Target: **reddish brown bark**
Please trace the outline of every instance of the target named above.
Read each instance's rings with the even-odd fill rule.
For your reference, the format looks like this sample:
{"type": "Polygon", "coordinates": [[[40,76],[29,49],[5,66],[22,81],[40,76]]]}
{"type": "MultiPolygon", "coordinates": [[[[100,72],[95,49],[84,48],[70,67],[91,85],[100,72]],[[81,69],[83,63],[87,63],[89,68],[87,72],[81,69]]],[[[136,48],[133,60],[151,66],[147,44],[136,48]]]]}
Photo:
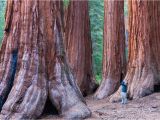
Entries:
{"type": "Polygon", "coordinates": [[[88,6],[88,1],[70,1],[70,3],[67,12],[66,24],[65,33],[66,40],[65,42],[65,46],[68,59],[73,72],[75,76],[76,81],[82,92],[85,95],[89,94],[94,92],[97,86],[95,82],[95,81],[92,70],[92,48],[91,43],[90,24],[88,6]]]}
{"type": "Polygon", "coordinates": [[[57,108],[58,112],[68,119],[79,118],[84,118],[90,116],[91,112],[90,111],[85,104],[83,97],[74,79],[66,60],[63,44],[63,39],[62,32],[63,26],[62,13],[62,1],[50,1],[28,0],[22,1],[18,0],[16,1],[8,0],[7,4],[6,19],[5,32],[1,50],[0,53],[1,65],[0,74],[0,100],[2,109],[0,119],[22,119],[37,118],[42,114],[46,101],[48,95],[53,105],[57,108]]]}
{"type": "MultiPolygon", "coordinates": [[[[160,17],[160,2],[158,1],[137,1],[131,0],[133,1],[129,1],[129,49],[128,68],[127,73],[125,79],[128,83],[128,94],[131,99],[136,98],[143,97],[150,94],[154,92],[155,86],[160,86],[160,75],[159,77],[160,71],[160,63],[159,65],[160,55],[159,56],[160,48],[159,46],[160,42],[160,36],[159,32],[160,24],[159,25],[160,17]]],[[[115,97],[119,95],[117,94],[118,95],[114,94],[116,95],[111,99],[116,100],[117,98],[115,97]]]]}
{"type": "Polygon", "coordinates": [[[101,99],[110,95],[114,93],[118,88],[120,84],[121,75],[125,76],[125,68],[126,64],[125,53],[125,38],[124,19],[124,5],[123,1],[104,1],[104,8],[105,12],[104,17],[104,35],[103,58],[103,70],[102,81],[99,88],[98,89],[95,94],[95,98],[97,99],[101,99]]]}
{"type": "Polygon", "coordinates": [[[158,61],[160,60],[160,56],[158,55],[160,51],[160,47],[158,46],[160,43],[160,37],[159,30],[160,24],[159,26],[160,16],[159,18],[160,12],[159,13],[160,7],[160,2],[158,1],[130,1],[129,4],[129,32],[130,30],[129,39],[129,61],[127,74],[125,79],[128,81],[129,87],[128,93],[131,98],[136,98],[145,96],[152,93],[154,90],[154,85],[158,84],[160,83],[160,79],[159,75],[160,65],[158,61]]]}

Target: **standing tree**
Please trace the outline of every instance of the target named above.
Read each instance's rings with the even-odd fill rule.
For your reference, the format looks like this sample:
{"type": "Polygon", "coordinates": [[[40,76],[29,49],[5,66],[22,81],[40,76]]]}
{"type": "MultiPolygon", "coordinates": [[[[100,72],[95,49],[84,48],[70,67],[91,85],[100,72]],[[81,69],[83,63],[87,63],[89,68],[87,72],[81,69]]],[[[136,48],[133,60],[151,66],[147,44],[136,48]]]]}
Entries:
{"type": "MultiPolygon", "coordinates": [[[[131,0],[133,1],[129,1],[129,53],[127,73],[125,79],[128,83],[128,94],[131,99],[134,98],[138,98],[143,97],[152,93],[154,90],[156,86],[160,86],[160,63],[159,65],[160,57],[159,53],[160,51],[160,46],[159,48],[160,40],[160,36],[159,32],[160,24],[159,25],[160,19],[160,1],[137,1],[131,0]]],[[[116,101],[119,99],[118,94],[120,90],[118,90],[118,92],[114,94],[111,98],[112,101],[116,101]]]]}
{"type": "Polygon", "coordinates": [[[7,5],[5,21],[5,32],[2,45],[0,52],[0,101],[2,110],[1,112],[0,119],[26,119],[35,118],[39,117],[42,113],[45,106],[46,100],[48,95],[52,103],[57,109],[59,113],[65,117],[70,119],[77,118],[84,118],[90,116],[91,112],[90,111],[85,104],[85,102],[81,93],[75,82],[73,76],[67,63],[63,46],[62,25],[62,13],[63,9],[62,1],[53,1],[25,0],[24,1],[18,0],[8,0],[7,5]]]}
{"type": "Polygon", "coordinates": [[[65,43],[66,52],[70,65],[75,76],[76,80],[77,83],[80,88],[81,92],[85,95],[89,94],[94,92],[97,87],[95,80],[93,76],[92,65],[92,46],[91,42],[90,25],[89,16],[88,5],[88,1],[70,1],[70,3],[67,12],[66,24],[65,33],[66,40],[65,43]]]}
{"type": "Polygon", "coordinates": [[[159,25],[160,19],[160,2],[158,1],[129,1],[129,32],[130,30],[129,39],[129,57],[128,68],[127,73],[125,78],[128,82],[129,86],[129,90],[128,91],[130,98],[137,98],[145,96],[152,93],[154,90],[154,86],[160,84],[160,63],[159,65],[160,58],[159,54],[160,50],[159,43],[160,45],[160,36],[159,31],[160,23],[159,25]]]}
{"type": "Polygon", "coordinates": [[[104,18],[104,35],[103,58],[103,68],[102,81],[100,86],[96,92],[95,94],[95,98],[97,99],[101,99],[108,96],[112,94],[119,88],[120,84],[120,79],[122,79],[121,77],[125,75],[125,68],[126,64],[125,53],[125,37],[124,18],[124,2],[122,1],[104,1],[104,13],[105,11],[104,18]]]}

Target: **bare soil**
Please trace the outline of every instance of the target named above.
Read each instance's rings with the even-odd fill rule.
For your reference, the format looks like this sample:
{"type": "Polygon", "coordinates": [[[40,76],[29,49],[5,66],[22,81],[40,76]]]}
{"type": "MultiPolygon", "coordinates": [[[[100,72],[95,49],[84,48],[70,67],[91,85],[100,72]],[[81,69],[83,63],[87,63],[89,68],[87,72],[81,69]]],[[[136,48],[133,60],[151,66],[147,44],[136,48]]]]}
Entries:
{"type": "MultiPolygon", "coordinates": [[[[98,101],[92,99],[94,98],[91,97],[87,97],[86,99],[88,107],[91,109],[92,113],[92,117],[85,120],[160,120],[160,93],[155,93],[153,94],[139,99],[128,101],[128,103],[124,105],[118,102],[116,103],[111,103],[107,98],[102,100],[98,100],[98,101]]],[[[54,115],[45,115],[47,116],[43,116],[42,119],[46,119],[55,120],[55,119],[60,120],[60,119],[62,120],[62,118],[54,115]]]]}

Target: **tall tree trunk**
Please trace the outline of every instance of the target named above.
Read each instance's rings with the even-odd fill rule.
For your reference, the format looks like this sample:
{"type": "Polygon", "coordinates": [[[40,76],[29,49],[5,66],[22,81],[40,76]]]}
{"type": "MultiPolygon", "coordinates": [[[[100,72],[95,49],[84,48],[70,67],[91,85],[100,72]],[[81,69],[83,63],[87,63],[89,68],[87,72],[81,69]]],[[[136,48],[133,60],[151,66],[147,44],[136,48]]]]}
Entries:
{"type": "Polygon", "coordinates": [[[137,98],[145,96],[152,93],[154,90],[154,85],[158,85],[160,82],[160,66],[159,62],[160,58],[159,54],[160,50],[159,43],[160,45],[160,36],[159,31],[160,23],[159,25],[160,19],[160,2],[158,1],[129,1],[129,32],[130,30],[129,39],[129,61],[127,74],[125,79],[128,81],[129,87],[128,93],[131,98],[137,98]]]}
{"type": "Polygon", "coordinates": [[[68,59],[73,72],[75,76],[76,81],[82,92],[85,95],[89,94],[94,92],[97,87],[93,74],[92,67],[92,48],[91,43],[90,24],[88,6],[88,1],[71,1],[68,8],[67,13],[65,33],[66,40],[65,42],[65,46],[68,59]]]}
{"type": "Polygon", "coordinates": [[[122,1],[105,1],[104,4],[104,8],[105,12],[104,17],[104,35],[103,58],[103,70],[102,81],[100,86],[96,92],[95,94],[95,98],[97,99],[101,99],[108,96],[112,94],[119,88],[121,76],[123,75],[124,77],[125,73],[126,60],[125,57],[125,38],[124,19],[124,2],[122,1]]]}
{"type": "MultiPolygon", "coordinates": [[[[131,0],[133,1],[129,1],[129,55],[128,68],[127,73],[125,79],[128,83],[128,94],[131,99],[134,98],[138,98],[143,97],[150,94],[154,92],[155,86],[160,86],[160,63],[159,65],[160,57],[159,53],[160,51],[160,46],[159,48],[160,40],[160,36],[159,32],[160,24],[159,25],[160,19],[160,2],[158,1],[137,1],[131,0]]],[[[118,91],[110,100],[115,101],[119,99],[118,95],[118,91]]]]}
{"type": "Polygon", "coordinates": [[[2,109],[0,119],[23,119],[36,118],[40,116],[43,111],[46,102],[47,96],[48,96],[59,112],[61,114],[65,117],[70,119],[73,118],[84,118],[90,116],[90,110],[86,107],[85,102],[81,93],[75,82],[72,74],[67,64],[63,46],[63,40],[62,31],[63,27],[62,16],[62,1],[50,1],[28,0],[23,1],[17,0],[18,1],[8,0],[7,4],[6,15],[6,19],[5,32],[1,50],[0,53],[0,57],[1,61],[0,66],[1,67],[0,72],[0,101],[2,109]]]}

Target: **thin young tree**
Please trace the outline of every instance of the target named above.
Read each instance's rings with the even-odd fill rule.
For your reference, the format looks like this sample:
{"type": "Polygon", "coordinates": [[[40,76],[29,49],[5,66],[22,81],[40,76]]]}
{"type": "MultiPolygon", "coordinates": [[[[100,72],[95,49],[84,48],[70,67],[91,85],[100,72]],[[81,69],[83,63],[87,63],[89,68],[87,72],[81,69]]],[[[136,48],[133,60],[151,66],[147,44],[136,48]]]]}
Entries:
{"type": "Polygon", "coordinates": [[[5,31],[2,46],[0,52],[0,101],[2,110],[0,115],[0,119],[28,119],[35,118],[39,117],[42,113],[45,106],[46,100],[48,96],[53,105],[57,108],[58,112],[68,119],[73,119],[84,118],[90,116],[91,114],[90,110],[86,106],[84,99],[76,83],[68,65],[65,55],[63,44],[63,33],[62,35],[63,22],[62,16],[63,6],[62,1],[53,1],[25,0],[7,0],[7,6],[5,20],[5,31]]]}
{"type": "Polygon", "coordinates": [[[126,67],[125,48],[125,37],[124,18],[124,1],[104,1],[104,29],[103,56],[103,69],[102,80],[100,86],[96,92],[95,94],[95,98],[98,99],[102,99],[102,98],[110,96],[112,94],[119,88],[120,84],[120,79],[123,79],[123,77],[125,74],[126,67]]]}

